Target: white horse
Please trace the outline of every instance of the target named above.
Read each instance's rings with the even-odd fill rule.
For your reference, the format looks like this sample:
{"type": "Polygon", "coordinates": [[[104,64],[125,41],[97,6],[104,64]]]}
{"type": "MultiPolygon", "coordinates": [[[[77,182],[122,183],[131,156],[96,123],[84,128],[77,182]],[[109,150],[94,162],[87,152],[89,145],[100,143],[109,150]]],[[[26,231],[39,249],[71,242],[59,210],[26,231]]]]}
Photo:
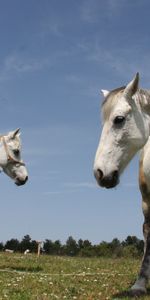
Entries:
{"type": "Polygon", "coordinates": [[[144,254],[138,277],[135,283],[130,289],[129,294],[133,296],[139,296],[147,292],[146,288],[150,275],[150,137],[150,91],[139,89],[139,74],[137,73],[134,79],[126,86],[110,91],[102,90],[104,96],[104,100],[102,105],[103,121],[103,127],[100,142],[96,153],[94,165],[94,174],[99,185],[106,188],[114,188],[119,182],[119,177],[133,157],[141,148],[142,150],[140,154],[139,183],[142,196],[142,203],[144,218],[143,230],[145,243],[144,254]]]}
{"type": "Polygon", "coordinates": [[[12,131],[5,135],[0,135],[0,166],[3,171],[12,179],[14,180],[15,184],[19,186],[25,184],[28,179],[28,175],[27,170],[25,164],[21,159],[21,145],[19,129],[14,130],[16,131],[12,131]]]}

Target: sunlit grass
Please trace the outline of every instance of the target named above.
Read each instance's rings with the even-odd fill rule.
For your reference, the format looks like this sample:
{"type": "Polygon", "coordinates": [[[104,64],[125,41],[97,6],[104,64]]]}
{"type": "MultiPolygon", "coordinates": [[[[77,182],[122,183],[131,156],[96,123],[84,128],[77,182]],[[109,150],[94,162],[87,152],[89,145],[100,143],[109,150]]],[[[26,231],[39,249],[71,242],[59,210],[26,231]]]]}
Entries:
{"type": "MultiPolygon", "coordinates": [[[[36,255],[31,255],[26,256],[18,254],[0,254],[0,300],[8,299],[9,300],[52,300],[57,299],[76,300],[90,300],[119,299],[130,299],[127,297],[119,296],[123,292],[129,289],[129,288],[136,278],[140,263],[139,260],[129,259],[83,258],[56,257],[43,255],[39,259],[36,255]]],[[[149,299],[149,296],[146,296],[141,299],[149,299]]]]}

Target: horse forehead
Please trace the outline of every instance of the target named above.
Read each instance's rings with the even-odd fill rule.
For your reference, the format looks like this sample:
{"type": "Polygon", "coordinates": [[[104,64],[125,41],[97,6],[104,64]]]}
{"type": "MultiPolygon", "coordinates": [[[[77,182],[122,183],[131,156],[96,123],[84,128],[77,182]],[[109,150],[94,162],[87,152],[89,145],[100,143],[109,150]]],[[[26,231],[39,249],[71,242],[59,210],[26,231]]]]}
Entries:
{"type": "Polygon", "coordinates": [[[131,109],[131,107],[124,97],[121,95],[117,95],[119,96],[114,98],[116,99],[109,99],[109,100],[102,109],[103,118],[104,122],[108,121],[110,118],[110,116],[117,114],[125,114],[125,113],[130,111],[131,109]]]}
{"type": "Polygon", "coordinates": [[[102,113],[104,121],[108,120],[108,119],[110,115],[114,110],[114,109],[118,108],[118,107],[123,109],[124,106],[122,94],[123,94],[123,90],[115,90],[111,92],[110,91],[110,95],[108,95],[102,104],[102,113]]]}
{"type": "Polygon", "coordinates": [[[118,112],[122,113],[120,112],[124,113],[127,112],[131,110],[131,107],[124,97],[120,97],[114,106],[111,112],[114,113],[114,112],[118,112]]]}

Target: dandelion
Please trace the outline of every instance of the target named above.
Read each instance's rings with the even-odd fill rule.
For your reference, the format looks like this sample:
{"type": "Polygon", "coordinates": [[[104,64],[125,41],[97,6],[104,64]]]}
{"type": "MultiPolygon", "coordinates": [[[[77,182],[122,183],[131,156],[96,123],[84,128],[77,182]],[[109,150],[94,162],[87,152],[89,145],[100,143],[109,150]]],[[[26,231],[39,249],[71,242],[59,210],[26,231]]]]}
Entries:
{"type": "Polygon", "coordinates": [[[108,284],[103,284],[102,287],[108,287],[108,284]]]}
{"type": "Polygon", "coordinates": [[[22,277],[19,277],[15,280],[20,281],[22,280],[22,277]]]}

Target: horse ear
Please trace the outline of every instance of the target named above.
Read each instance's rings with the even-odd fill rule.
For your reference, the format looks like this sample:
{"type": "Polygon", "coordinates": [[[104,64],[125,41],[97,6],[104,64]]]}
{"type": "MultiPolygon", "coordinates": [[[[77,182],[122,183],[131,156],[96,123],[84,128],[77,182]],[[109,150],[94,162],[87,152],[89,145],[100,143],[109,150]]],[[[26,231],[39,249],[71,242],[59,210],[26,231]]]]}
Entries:
{"type": "Polygon", "coordinates": [[[128,97],[131,97],[137,92],[139,84],[139,73],[136,73],[136,74],[132,81],[130,82],[129,82],[124,91],[124,95],[128,97]]]}
{"type": "Polygon", "coordinates": [[[105,99],[109,94],[110,92],[108,90],[104,90],[102,89],[101,91],[105,99]]]}
{"type": "Polygon", "coordinates": [[[16,130],[12,132],[12,138],[16,138],[14,137],[19,134],[20,128],[17,128],[16,130]]]}

